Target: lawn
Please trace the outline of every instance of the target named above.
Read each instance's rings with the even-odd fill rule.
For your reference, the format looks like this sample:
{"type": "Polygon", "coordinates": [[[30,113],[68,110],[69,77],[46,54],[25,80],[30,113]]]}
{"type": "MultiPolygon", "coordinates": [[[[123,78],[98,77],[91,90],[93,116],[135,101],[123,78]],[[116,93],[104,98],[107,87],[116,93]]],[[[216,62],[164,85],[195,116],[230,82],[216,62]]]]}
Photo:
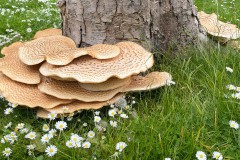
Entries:
{"type": "MultiPolygon", "coordinates": [[[[229,47],[219,47],[213,42],[206,46],[195,48],[191,48],[181,53],[174,59],[164,55],[163,60],[154,66],[153,70],[164,71],[171,73],[176,84],[163,87],[154,91],[130,94],[126,96],[129,106],[121,111],[129,116],[124,118],[118,114],[113,117],[108,116],[108,111],[112,108],[106,107],[100,110],[101,122],[96,126],[96,117],[98,113],[94,111],[84,111],[71,117],[54,120],[49,120],[37,119],[35,110],[22,107],[13,108],[13,113],[5,114],[7,108],[11,108],[6,101],[0,99],[0,139],[9,134],[14,143],[0,141],[0,159],[10,159],[16,160],[25,159],[34,159],[38,160],[49,159],[77,159],[107,159],[162,160],[169,157],[173,160],[191,160],[196,159],[196,153],[201,150],[207,155],[208,159],[213,159],[212,155],[214,151],[220,152],[226,160],[236,160],[240,159],[240,129],[235,129],[229,126],[230,119],[240,123],[240,100],[231,96],[238,92],[230,89],[229,84],[240,87],[240,52],[229,47]],[[68,127],[60,133],[59,129],[54,137],[48,143],[42,144],[41,137],[48,132],[43,131],[43,125],[47,124],[51,130],[55,128],[55,124],[59,121],[65,121],[68,127]],[[72,148],[66,143],[75,133],[82,137],[87,141],[91,143],[91,147],[72,148]],[[57,148],[57,154],[50,158],[44,151],[50,145],[55,145],[57,148]],[[123,142],[127,145],[121,153],[116,149],[117,142],[123,142]],[[7,158],[2,153],[7,146],[12,150],[12,154],[7,158]],[[32,140],[27,136],[26,129],[36,133],[36,138],[32,140]],[[35,145],[36,149],[26,149],[29,144],[35,145]],[[117,127],[110,125],[110,121],[117,122],[117,127]],[[233,72],[226,70],[226,66],[232,68],[233,72]],[[93,131],[95,136],[88,135],[89,131],[93,131]]],[[[55,6],[54,0],[49,0],[47,4],[36,0],[0,0],[0,50],[3,47],[20,40],[24,41],[32,38],[36,31],[47,28],[54,27],[60,27],[60,18],[58,10],[55,6]]],[[[195,0],[199,10],[203,10],[209,13],[218,11],[220,19],[239,25],[240,13],[239,15],[240,3],[235,0],[209,1],[201,0],[195,0]]]]}

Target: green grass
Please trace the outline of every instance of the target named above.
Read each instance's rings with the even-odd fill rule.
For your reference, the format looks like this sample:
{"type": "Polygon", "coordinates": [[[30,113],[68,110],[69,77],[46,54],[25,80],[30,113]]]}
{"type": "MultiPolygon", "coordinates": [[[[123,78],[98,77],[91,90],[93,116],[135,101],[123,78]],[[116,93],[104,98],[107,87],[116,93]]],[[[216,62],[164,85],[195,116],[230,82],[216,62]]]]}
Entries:
{"type": "MultiPolygon", "coordinates": [[[[43,135],[42,127],[46,122],[53,129],[56,121],[49,122],[48,120],[36,119],[36,111],[32,109],[21,107],[14,109],[14,113],[7,115],[3,114],[8,102],[0,101],[0,138],[14,130],[15,126],[19,123],[24,123],[27,128],[38,133],[38,137],[36,141],[31,141],[24,138],[24,134],[17,133],[18,139],[13,145],[9,144],[0,144],[0,153],[8,146],[14,151],[9,159],[32,159],[57,159],[61,160],[68,159],[115,159],[111,156],[116,152],[115,147],[118,142],[122,141],[127,143],[127,146],[119,157],[119,159],[127,159],[162,160],[167,157],[171,157],[174,160],[191,160],[196,159],[195,155],[197,151],[204,151],[210,160],[214,151],[218,151],[222,153],[225,159],[240,159],[240,130],[231,129],[228,121],[233,120],[240,122],[240,101],[231,97],[233,91],[229,91],[225,88],[229,83],[240,87],[240,64],[239,51],[226,47],[218,47],[214,43],[202,48],[192,48],[187,50],[180,54],[177,58],[173,59],[165,55],[159,64],[154,66],[153,70],[170,72],[177,85],[168,86],[149,92],[135,93],[128,96],[135,96],[136,104],[133,105],[133,109],[124,111],[129,115],[129,119],[123,119],[118,116],[115,119],[108,116],[108,107],[103,108],[100,115],[106,123],[113,119],[118,121],[118,127],[114,128],[109,125],[106,128],[106,132],[98,132],[93,121],[93,111],[85,111],[74,116],[73,120],[67,122],[69,127],[58,136],[51,140],[50,144],[56,145],[59,151],[53,158],[48,158],[44,152],[46,146],[39,142],[39,137],[43,135]],[[92,145],[90,149],[73,149],[67,148],[65,144],[72,132],[84,137],[89,130],[93,130],[96,134],[95,138],[90,139],[92,145]],[[28,156],[26,145],[33,143],[38,146],[34,152],[34,156],[28,156]],[[233,68],[233,73],[226,72],[225,66],[233,68]],[[8,129],[3,129],[10,121],[14,124],[8,129]],[[87,127],[82,126],[84,122],[88,123],[87,127]],[[230,97],[225,99],[224,93],[230,97]],[[131,113],[135,113],[133,117],[131,113]]],[[[12,1],[12,3],[0,0],[1,8],[11,8],[12,5],[23,7],[28,6],[29,10],[37,12],[39,14],[25,13],[18,13],[9,18],[9,14],[1,17],[0,35],[10,35],[6,31],[7,28],[16,31],[21,34],[22,38],[18,37],[6,45],[19,40],[29,40],[37,30],[52,27],[60,22],[56,9],[52,10],[52,16],[46,16],[46,13],[40,13],[46,6],[36,1],[26,2],[22,2],[12,1]],[[20,22],[29,18],[34,18],[30,23],[31,24],[20,22]],[[33,30],[30,34],[25,31],[29,26],[33,30]],[[41,21],[36,21],[37,17],[41,18],[41,21]]],[[[215,11],[215,5],[211,1],[196,1],[196,3],[201,9],[210,12],[215,11]]],[[[1,153],[0,159],[4,159],[1,153]]],[[[240,6],[236,5],[240,9],[240,6]]]]}
{"type": "Polygon", "coordinates": [[[220,20],[238,25],[239,28],[240,26],[240,16],[239,12],[240,4],[238,0],[195,0],[195,4],[198,8],[198,11],[204,11],[209,14],[212,13],[216,13],[219,17],[220,20]]]}

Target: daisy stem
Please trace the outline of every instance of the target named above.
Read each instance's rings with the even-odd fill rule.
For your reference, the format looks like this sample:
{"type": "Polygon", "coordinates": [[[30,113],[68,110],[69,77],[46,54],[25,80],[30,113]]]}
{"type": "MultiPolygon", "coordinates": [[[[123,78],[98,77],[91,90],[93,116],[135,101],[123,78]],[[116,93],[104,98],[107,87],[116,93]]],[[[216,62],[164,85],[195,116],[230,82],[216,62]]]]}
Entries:
{"type": "Polygon", "coordinates": [[[59,142],[60,136],[62,131],[59,132],[58,140],[59,142]]]}
{"type": "Polygon", "coordinates": [[[68,157],[71,159],[72,157],[69,155],[59,150],[59,152],[68,157]]]}

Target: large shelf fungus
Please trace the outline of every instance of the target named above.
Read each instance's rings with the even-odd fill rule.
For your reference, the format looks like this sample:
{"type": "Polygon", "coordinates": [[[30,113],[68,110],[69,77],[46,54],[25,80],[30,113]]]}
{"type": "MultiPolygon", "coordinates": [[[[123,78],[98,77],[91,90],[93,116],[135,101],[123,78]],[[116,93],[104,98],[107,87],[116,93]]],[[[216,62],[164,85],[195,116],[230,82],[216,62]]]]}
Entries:
{"type": "Polygon", "coordinates": [[[23,43],[20,42],[14,43],[8,47],[3,48],[2,53],[6,56],[0,60],[0,89],[0,93],[10,102],[32,108],[38,107],[37,117],[47,118],[47,114],[53,113],[66,115],[81,110],[94,109],[98,109],[115,102],[127,92],[132,92],[150,90],[166,85],[168,81],[172,78],[170,74],[165,72],[152,72],[143,77],[137,74],[145,72],[154,65],[153,55],[138,44],[131,42],[122,42],[115,44],[97,44],[89,47],[81,48],[76,48],[75,44],[70,38],[62,36],[60,30],[54,29],[49,29],[37,32],[34,38],[35,40],[23,43]],[[63,106],[67,107],[68,111],[62,110],[63,106]]]}
{"type": "Polygon", "coordinates": [[[230,40],[235,40],[240,38],[240,29],[238,29],[236,25],[227,23],[225,23],[219,20],[217,15],[215,13],[209,14],[206,13],[202,11],[200,12],[198,12],[198,17],[200,21],[201,24],[208,34],[213,37],[213,39],[219,42],[224,44],[228,42],[230,40]]]}

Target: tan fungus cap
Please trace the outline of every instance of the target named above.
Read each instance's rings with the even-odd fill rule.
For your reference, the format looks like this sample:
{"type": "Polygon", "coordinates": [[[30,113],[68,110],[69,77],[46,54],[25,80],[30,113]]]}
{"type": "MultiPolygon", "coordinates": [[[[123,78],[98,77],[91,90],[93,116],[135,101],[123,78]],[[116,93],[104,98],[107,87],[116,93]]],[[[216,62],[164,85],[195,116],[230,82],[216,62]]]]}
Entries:
{"type": "Polygon", "coordinates": [[[69,103],[72,101],[68,100],[64,100],[60,99],[50,96],[46,95],[42,93],[38,90],[37,85],[33,85],[25,84],[18,82],[13,81],[1,73],[0,74],[0,91],[3,97],[4,97],[10,102],[16,104],[23,105],[27,106],[31,108],[37,107],[37,106],[45,108],[52,108],[58,105],[63,104],[69,103]]]}
{"type": "Polygon", "coordinates": [[[240,38],[240,31],[237,27],[236,25],[225,23],[219,20],[218,19],[217,15],[215,13],[211,14],[206,14],[205,12],[201,11],[202,12],[198,12],[198,15],[201,25],[206,29],[207,33],[213,36],[219,37],[222,38],[221,41],[225,42],[230,39],[235,39],[240,38]]]}
{"type": "Polygon", "coordinates": [[[171,80],[171,75],[165,72],[153,72],[151,73],[145,77],[137,76],[133,76],[131,82],[129,85],[110,90],[106,91],[92,91],[86,90],[81,87],[78,82],[69,82],[56,80],[49,78],[43,78],[42,82],[38,85],[39,90],[44,93],[48,94],[61,99],[69,99],[73,100],[74,99],[86,102],[103,101],[109,100],[110,99],[120,92],[137,91],[148,90],[157,88],[162,86],[166,84],[167,80],[171,80]]]}
{"type": "Polygon", "coordinates": [[[128,78],[121,79],[114,77],[111,78],[104,82],[100,83],[79,83],[79,85],[83,88],[87,90],[94,91],[105,91],[114,89],[124,86],[129,85],[131,82],[131,77],[126,77],[128,78]]]}
{"type": "MultiPolygon", "coordinates": [[[[42,37],[25,43],[24,46],[19,49],[19,57],[23,63],[27,64],[28,65],[35,65],[40,63],[46,60],[50,63],[58,65],[60,65],[61,60],[63,60],[63,62],[68,61],[75,58],[70,54],[64,52],[67,50],[76,49],[75,44],[73,40],[64,36],[50,36],[48,37],[42,37]]],[[[85,53],[86,52],[82,53],[85,54],[85,53]]]]}
{"type": "Polygon", "coordinates": [[[32,41],[25,43],[23,47],[20,48],[19,52],[19,56],[22,61],[23,62],[28,65],[33,65],[38,64],[46,60],[49,64],[58,65],[66,65],[76,58],[85,55],[89,55],[93,57],[93,58],[102,59],[107,59],[115,57],[119,55],[120,51],[119,47],[113,45],[103,44],[98,44],[90,47],[82,48],[76,48],[75,44],[73,40],[67,37],[63,36],[51,36],[47,37],[41,37],[32,41]]]}
{"type": "Polygon", "coordinates": [[[110,105],[116,102],[119,98],[123,97],[124,94],[118,94],[111,99],[107,101],[101,102],[85,102],[77,101],[67,104],[63,105],[59,105],[53,108],[49,109],[44,109],[40,108],[37,113],[37,116],[43,118],[47,118],[49,113],[64,114],[68,114],[73,113],[80,110],[98,109],[102,108],[104,106],[110,105]]]}
{"type": "Polygon", "coordinates": [[[147,70],[149,68],[151,68],[154,62],[152,53],[148,52],[144,48],[137,44],[132,42],[121,42],[115,45],[120,48],[121,52],[120,55],[114,58],[110,59],[103,60],[95,59],[89,56],[84,56],[76,59],[66,66],[54,66],[45,62],[40,68],[40,72],[45,76],[50,77],[58,77],[62,79],[74,79],[80,82],[85,83],[100,83],[105,81],[111,77],[116,77],[122,79],[128,77],[132,75],[136,75],[147,70]]]}
{"type": "MultiPolygon", "coordinates": [[[[87,51],[88,55],[92,56],[93,58],[100,59],[108,59],[116,57],[120,54],[120,48],[114,45],[106,44],[98,44],[88,47],[84,48],[80,48],[83,49],[87,51]]],[[[79,57],[80,56],[75,56],[75,58],[79,57]]]]}
{"type": "Polygon", "coordinates": [[[50,28],[48,29],[42,30],[37,32],[34,37],[33,39],[37,39],[41,37],[45,37],[52,36],[62,35],[62,30],[60,29],[54,28],[50,28]]]}
{"type": "Polygon", "coordinates": [[[0,70],[3,74],[7,76],[13,80],[24,83],[29,84],[36,84],[40,83],[41,77],[40,79],[40,74],[39,70],[40,66],[39,65],[35,66],[29,66],[21,62],[21,61],[18,56],[18,52],[19,48],[23,46],[23,43],[19,42],[15,42],[9,46],[3,48],[3,52],[5,55],[5,57],[1,58],[0,61],[0,70]]]}
{"type": "Polygon", "coordinates": [[[61,81],[50,78],[43,77],[42,81],[38,86],[39,90],[44,93],[58,98],[63,99],[78,100],[86,102],[101,101],[105,101],[110,99],[115,96],[115,95],[121,91],[121,88],[117,88],[112,90],[106,91],[97,91],[99,92],[91,91],[87,90],[82,88],[77,81],[61,81]]]}
{"type": "Polygon", "coordinates": [[[153,72],[151,73],[150,73],[144,77],[140,76],[134,76],[133,75],[131,84],[126,87],[125,88],[122,92],[137,91],[151,90],[154,89],[158,88],[167,84],[167,81],[172,79],[172,77],[169,73],[165,72],[153,72]]]}

